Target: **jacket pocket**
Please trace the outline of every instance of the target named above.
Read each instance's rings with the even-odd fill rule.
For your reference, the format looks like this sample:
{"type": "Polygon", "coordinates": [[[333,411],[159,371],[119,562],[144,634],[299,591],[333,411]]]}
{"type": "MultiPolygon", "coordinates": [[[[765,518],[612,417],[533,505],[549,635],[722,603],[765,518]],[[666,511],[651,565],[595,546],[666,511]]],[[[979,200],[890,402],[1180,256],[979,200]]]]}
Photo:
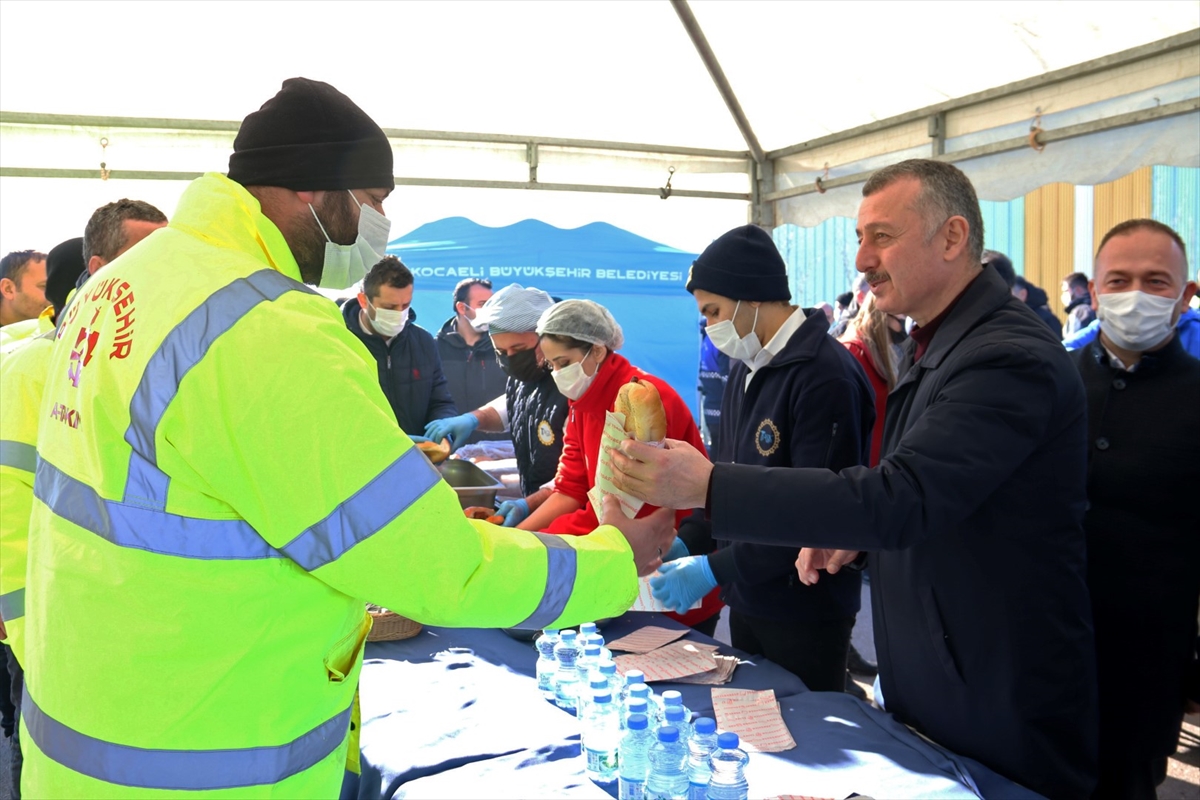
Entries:
{"type": "Polygon", "coordinates": [[[325,656],[324,662],[327,672],[328,680],[333,683],[342,683],[358,663],[368,635],[372,625],[372,619],[364,609],[362,617],[357,626],[338,641],[325,656]]]}
{"type": "Polygon", "coordinates": [[[946,675],[956,683],[965,686],[965,681],[949,647],[949,638],[931,586],[926,585],[920,588],[919,593],[925,616],[925,626],[929,636],[931,646],[941,664],[946,675]]]}

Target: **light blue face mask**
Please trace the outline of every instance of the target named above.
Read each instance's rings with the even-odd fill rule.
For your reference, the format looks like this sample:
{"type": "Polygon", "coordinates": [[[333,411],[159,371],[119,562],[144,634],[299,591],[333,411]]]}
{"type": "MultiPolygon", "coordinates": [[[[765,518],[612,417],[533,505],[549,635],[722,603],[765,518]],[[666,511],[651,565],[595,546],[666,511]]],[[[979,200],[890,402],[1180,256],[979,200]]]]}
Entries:
{"type": "Polygon", "coordinates": [[[352,193],[347,190],[359,208],[358,234],[354,243],[349,245],[341,245],[333,243],[311,204],[309,208],[327,240],[324,257],[322,277],[318,287],[337,290],[349,288],[362,280],[368,269],[382,259],[386,251],[391,224],[387,218],[368,205],[359,203],[352,193]]]}

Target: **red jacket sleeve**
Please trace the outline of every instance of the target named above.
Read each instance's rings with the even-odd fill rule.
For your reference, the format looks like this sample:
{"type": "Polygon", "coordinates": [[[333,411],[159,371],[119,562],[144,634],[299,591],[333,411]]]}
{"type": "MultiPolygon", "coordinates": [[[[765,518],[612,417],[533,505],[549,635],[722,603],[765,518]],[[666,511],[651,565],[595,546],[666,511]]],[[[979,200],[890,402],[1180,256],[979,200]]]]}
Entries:
{"type": "MultiPolygon", "coordinates": [[[[687,442],[707,456],[707,452],[703,442],[702,437],[690,409],[673,388],[664,381],[652,375],[645,375],[640,376],[652,383],[658,390],[663,403],[667,422],[667,437],[687,442]]],[[[676,528],[692,514],[691,509],[676,512],[676,528]]]]}
{"type": "Polygon", "coordinates": [[[573,411],[569,411],[563,437],[563,447],[555,479],[554,490],[574,499],[582,504],[587,504],[587,493],[590,487],[583,450],[583,434],[582,425],[578,417],[573,411]]]}

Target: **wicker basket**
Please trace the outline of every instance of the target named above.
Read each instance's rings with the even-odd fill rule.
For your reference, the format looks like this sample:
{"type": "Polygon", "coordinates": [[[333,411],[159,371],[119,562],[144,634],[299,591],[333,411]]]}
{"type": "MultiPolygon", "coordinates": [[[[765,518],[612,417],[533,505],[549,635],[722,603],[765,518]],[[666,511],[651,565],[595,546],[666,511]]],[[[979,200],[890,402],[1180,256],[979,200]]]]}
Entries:
{"type": "Polygon", "coordinates": [[[367,637],[367,641],[391,641],[407,639],[417,635],[422,629],[421,624],[383,608],[373,605],[368,605],[367,609],[373,621],[373,626],[367,637]]]}

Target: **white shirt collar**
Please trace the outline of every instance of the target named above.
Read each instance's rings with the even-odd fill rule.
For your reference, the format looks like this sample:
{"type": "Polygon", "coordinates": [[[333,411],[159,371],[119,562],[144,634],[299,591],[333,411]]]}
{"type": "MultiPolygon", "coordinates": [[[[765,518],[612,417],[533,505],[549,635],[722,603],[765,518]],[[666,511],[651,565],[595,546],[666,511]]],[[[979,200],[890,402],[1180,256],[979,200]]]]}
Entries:
{"type": "Polygon", "coordinates": [[[797,307],[785,321],[766,345],[747,364],[749,370],[744,384],[747,389],[755,371],[769,364],[784,348],[794,333],[799,329],[806,319],[802,308],[797,307]]]}

